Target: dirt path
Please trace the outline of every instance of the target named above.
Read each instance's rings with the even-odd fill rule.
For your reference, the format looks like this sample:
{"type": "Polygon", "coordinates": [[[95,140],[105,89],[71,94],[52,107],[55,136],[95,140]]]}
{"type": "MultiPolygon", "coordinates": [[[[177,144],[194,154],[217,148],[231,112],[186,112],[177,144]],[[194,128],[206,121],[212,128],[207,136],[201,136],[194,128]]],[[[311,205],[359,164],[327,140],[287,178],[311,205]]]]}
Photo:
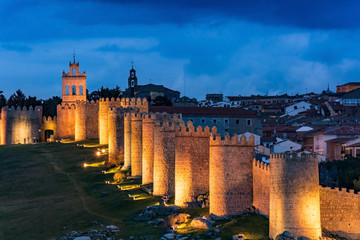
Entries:
{"type": "Polygon", "coordinates": [[[118,219],[112,218],[102,214],[93,211],[87,206],[86,201],[85,199],[86,195],[84,191],[78,184],[75,179],[71,176],[72,175],[63,171],[63,170],[54,159],[49,151],[44,148],[42,148],[42,152],[44,155],[46,159],[53,167],[55,171],[61,173],[61,172],[65,174],[65,175],[68,179],[73,185],[75,189],[78,193],[80,199],[82,203],[83,209],[90,214],[101,218],[109,220],[113,223],[119,221],[118,219]]]}

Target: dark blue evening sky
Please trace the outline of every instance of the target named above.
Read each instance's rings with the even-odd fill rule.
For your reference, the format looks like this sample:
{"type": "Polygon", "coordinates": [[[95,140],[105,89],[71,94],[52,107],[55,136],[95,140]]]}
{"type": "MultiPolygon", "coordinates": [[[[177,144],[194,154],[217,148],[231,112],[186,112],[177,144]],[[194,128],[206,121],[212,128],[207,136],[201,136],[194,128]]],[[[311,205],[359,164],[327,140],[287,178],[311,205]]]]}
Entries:
{"type": "Polygon", "coordinates": [[[360,76],[360,1],[318,0],[287,1],[283,0],[222,1],[204,0],[169,1],[153,0],[132,1],[128,0],[71,0],[1,0],[0,5],[0,62],[1,88],[7,97],[19,88],[29,95],[45,98],[61,94],[61,75],[63,70],[68,70],[68,63],[75,49],[77,58],[80,62],[81,71],[86,70],[88,78],[88,88],[91,92],[101,86],[125,88],[132,59],[139,79],[139,84],[153,83],[167,86],[191,97],[204,98],[206,93],[222,92],[226,95],[275,94],[287,93],[292,94],[314,91],[319,92],[327,88],[328,83],[334,92],[336,85],[351,81],[358,81],[360,76]]]}

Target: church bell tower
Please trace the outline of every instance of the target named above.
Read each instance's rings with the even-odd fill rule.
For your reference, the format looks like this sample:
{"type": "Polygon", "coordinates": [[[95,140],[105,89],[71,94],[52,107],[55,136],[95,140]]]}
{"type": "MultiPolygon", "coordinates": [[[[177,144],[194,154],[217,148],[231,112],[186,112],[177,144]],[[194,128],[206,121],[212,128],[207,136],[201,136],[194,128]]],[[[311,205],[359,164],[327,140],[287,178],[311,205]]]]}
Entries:
{"type": "Polygon", "coordinates": [[[132,64],[132,67],[130,71],[130,74],[128,80],[128,88],[135,88],[133,87],[137,86],[138,83],[137,82],[136,72],[132,64]]]}

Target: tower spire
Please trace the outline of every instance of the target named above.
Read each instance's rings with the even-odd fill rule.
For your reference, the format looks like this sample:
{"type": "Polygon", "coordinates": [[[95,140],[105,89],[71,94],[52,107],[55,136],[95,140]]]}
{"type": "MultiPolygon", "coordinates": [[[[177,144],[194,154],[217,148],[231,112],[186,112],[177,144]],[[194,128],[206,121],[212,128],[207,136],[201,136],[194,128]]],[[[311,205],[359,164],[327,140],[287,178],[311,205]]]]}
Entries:
{"type": "Polygon", "coordinates": [[[132,70],[133,68],[133,63],[134,63],[132,59],[131,64],[132,70]]]}
{"type": "Polygon", "coordinates": [[[73,63],[75,63],[75,50],[74,48],[73,57],[73,63]]]}

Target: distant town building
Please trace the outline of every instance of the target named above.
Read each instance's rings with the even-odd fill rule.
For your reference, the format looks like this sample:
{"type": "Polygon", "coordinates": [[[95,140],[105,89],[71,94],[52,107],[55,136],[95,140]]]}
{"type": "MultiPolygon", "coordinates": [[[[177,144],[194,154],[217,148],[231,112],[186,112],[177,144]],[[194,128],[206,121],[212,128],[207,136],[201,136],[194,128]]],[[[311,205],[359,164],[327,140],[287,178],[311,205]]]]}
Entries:
{"type": "Polygon", "coordinates": [[[206,100],[208,101],[212,101],[214,103],[223,101],[223,94],[206,94],[206,100]]]}
{"type": "Polygon", "coordinates": [[[342,93],[349,92],[355,89],[360,88],[360,82],[351,82],[341,85],[336,86],[337,90],[336,88],[336,93],[342,93]]]}
{"type": "Polygon", "coordinates": [[[355,90],[349,91],[342,96],[341,99],[341,103],[345,106],[356,106],[360,105],[360,88],[356,88],[355,90]]]}
{"type": "Polygon", "coordinates": [[[247,110],[241,108],[203,107],[181,107],[159,106],[150,106],[149,111],[152,112],[166,112],[172,114],[177,113],[182,114],[182,118],[185,122],[192,121],[194,126],[211,127],[216,126],[219,134],[224,134],[228,133],[229,135],[238,134],[248,131],[260,135],[262,134],[261,125],[260,119],[255,112],[247,110]]]}
{"type": "Polygon", "coordinates": [[[123,97],[128,98],[134,97],[137,98],[146,98],[149,100],[154,100],[157,96],[165,97],[171,101],[177,101],[180,97],[180,92],[167,88],[162,85],[151,84],[142,85],[138,85],[138,80],[136,74],[136,70],[132,67],[130,71],[130,74],[128,80],[128,86],[123,93],[123,97]]]}
{"type": "Polygon", "coordinates": [[[289,106],[285,108],[285,115],[292,116],[298,115],[299,113],[312,109],[312,104],[309,103],[304,101],[303,101],[296,103],[289,106]]]}

